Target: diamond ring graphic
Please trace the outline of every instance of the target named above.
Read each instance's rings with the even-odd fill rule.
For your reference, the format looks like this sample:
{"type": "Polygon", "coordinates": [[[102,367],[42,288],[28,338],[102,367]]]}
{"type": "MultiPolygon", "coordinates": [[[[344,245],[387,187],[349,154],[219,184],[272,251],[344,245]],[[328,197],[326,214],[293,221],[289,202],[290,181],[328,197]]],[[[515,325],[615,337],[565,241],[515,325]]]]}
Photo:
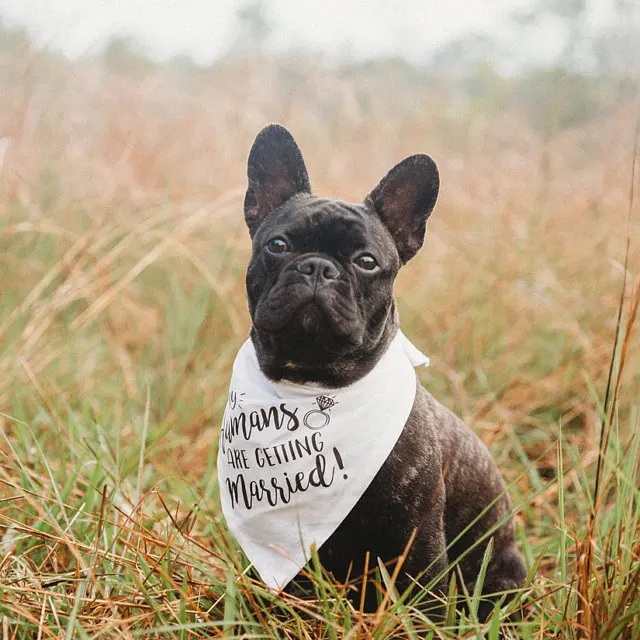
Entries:
{"type": "Polygon", "coordinates": [[[319,409],[313,409],[307,412],[303,419],[304,424],[310,429],[315,430],[321,429],[328,425],[330,418],[330,414],[327,412],[336,404],[334,398],[322,395],[315,397],[315,399],[319,409]]]}

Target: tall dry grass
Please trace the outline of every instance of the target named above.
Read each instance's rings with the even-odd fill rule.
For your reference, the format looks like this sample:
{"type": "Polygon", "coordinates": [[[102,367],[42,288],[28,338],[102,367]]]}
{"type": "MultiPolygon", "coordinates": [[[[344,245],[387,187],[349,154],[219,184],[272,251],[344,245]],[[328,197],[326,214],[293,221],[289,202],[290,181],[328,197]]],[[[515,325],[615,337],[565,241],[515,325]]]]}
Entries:
{"type": "MultiPolygon", "coordinates": [[[[0,60],[0,136],[10,139],[0,174],[0,591],[5,637],[91,633],[127,637],[134,633],[218,634],[249,633],[252,624],[275,637],[414,637],[402,610],[369,619],[343,611],[331,624],[310,604],[292,603],[290,623],[260,618],[252,599],[269,598],[242,578],[243,560],[225,533],[218,506],[214,454],[231,362],[249,327],[242,276],[249,249],[242,216],[246,156],[253,137],[264,124],[276,120],[291,129],[302,148],[316,193],[359,202],[395,162],[413,152],[430,152],[440,167],[442,188],[423,251],[399,276],[397,287],[404,330],[433,360],[423,384],[474,427],[491,449],[512,488],[525,556],[537,569],[522,637],[610,634],[638,596],[638,580],[619,573],[639,564],[637,465],[628,462],[637,445],[640,369],[638,343],[631,334],[639,288],[638,206],[630,201],[637,110],[625,103],[580,128],[552,132],[535,130],[515,109],[494,118],[448,102],[446,91],[423,84],[395,83],[384,75],[361,77],[316,61],[229,61],[187,76],[162,68],[142,78],[109,72],[100,64],[29,56],[0,60]],[[602,458],[603,484],[598,518],[589,525],[594,475],[600,449],[604,400],[617,326],[625,343],[622,376],[613,382],[618,405],[609,417],[611,451],[602,458]],[[630,242],[622,316],[617,321],[627,238],[630,242]],[[636,545],[617,552],[611,541],[633,541],[636,545]],[[611,518],[623,517],[627,531],[618,530],[611,518]],[[594,550],[585,566],[584,538],[594,550]]],[[[620,370],[622,345],[614,357],[613,372],[620,370]]]]}

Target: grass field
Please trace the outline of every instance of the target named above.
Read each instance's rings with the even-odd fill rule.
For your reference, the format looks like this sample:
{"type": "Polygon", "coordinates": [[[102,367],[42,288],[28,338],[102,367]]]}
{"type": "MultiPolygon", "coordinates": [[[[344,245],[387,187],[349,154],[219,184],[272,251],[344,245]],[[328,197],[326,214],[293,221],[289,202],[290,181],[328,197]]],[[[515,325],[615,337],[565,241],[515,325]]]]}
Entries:
{"type": "Polygon", "coordinates": [[[490,117],[472,109],[451,107],[439,91],[388,92],[383,78],[355,86],[347,75],[321,65],[284,68],[275,63],[230,63],[186,79],[167,69],[139,78],[109,73],[88,63],[1,61],[0,134],[9,138],[0,177],[0,635],[3,639],[77,637],[412,638],[431,633],[433,638],[640,638],[640,347],[632,331],[640,295],[640,215],[632,196],[637,110],[623,104],[574,129],[535,129],[514,111],[490,117]],[[231,363],[249,328],[243,289],[249,241],[241,218],[246,156],[255,133],[271,120],[287,125],[301,145],[316,193],[358,202],[404,155],[425,150],[438,161],[443,185],[423,250],[398,277],[397,290],[404,331],[433,361],[421,380],[432,393],[466,420],[489,446],[509,484],[516,510],[519,540],[532,575],[520,597],[484,624],[451,611],[446,624],[436,628],[392,588],[390,575],[377,615],[365,615],[346,604],[343,588],[318,575],[316,600],[276,599],[246,572],[246,560],[226,531],[219,507],[214,458],[231,363]],[[522,620],[509,626],[508,613],[521,608],[522,620]]]}

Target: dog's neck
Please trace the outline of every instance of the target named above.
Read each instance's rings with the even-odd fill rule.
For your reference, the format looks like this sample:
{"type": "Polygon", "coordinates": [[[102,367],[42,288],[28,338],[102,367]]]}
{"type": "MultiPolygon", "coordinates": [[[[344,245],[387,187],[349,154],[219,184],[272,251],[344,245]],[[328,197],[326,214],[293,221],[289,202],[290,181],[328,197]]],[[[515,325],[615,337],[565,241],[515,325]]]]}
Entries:
{"type": "Polygon", "coordinates": [[[387,312],[376,338],[345,353],[335,356],[318,352],[304,361],[291,359],[288,348],[282,346],[280,337],[260,332],[252,326],[251,337],[261,370],[270,379],[276,381],[285,380],[299,384],[312,383],[331,388],[340,388],[350,385],[369,373],[387,350],[397,331],[399,325],[394,304],[387,312]]]}

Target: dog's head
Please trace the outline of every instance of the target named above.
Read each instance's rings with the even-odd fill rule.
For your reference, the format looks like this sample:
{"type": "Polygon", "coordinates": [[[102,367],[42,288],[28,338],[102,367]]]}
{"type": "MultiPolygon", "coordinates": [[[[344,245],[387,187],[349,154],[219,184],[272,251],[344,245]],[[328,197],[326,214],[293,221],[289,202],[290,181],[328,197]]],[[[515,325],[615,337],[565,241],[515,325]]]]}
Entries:
{"type": "Polygon", "coordinates": [[[261,367],[267,376],[277,380],[283,378],[298,382],[315,381],[331,386],[344,386],[368,373],[387,346],[395,331],[396,318],[392,287],[399,268],[414,256],[423,244],[427,220],[436,202],[440,179],[435,163],[426,155],[412,155],[396,165],[365,199],[362,205],[315,197],[311,193],[309,178],[300,150],[290,133],[280,125],[269,125],[258,134],[248,158],[248,185],[244,205],[245,220],[254,244],[246,278],[249,308],[253,323],[252,337],[261,367]]]}

